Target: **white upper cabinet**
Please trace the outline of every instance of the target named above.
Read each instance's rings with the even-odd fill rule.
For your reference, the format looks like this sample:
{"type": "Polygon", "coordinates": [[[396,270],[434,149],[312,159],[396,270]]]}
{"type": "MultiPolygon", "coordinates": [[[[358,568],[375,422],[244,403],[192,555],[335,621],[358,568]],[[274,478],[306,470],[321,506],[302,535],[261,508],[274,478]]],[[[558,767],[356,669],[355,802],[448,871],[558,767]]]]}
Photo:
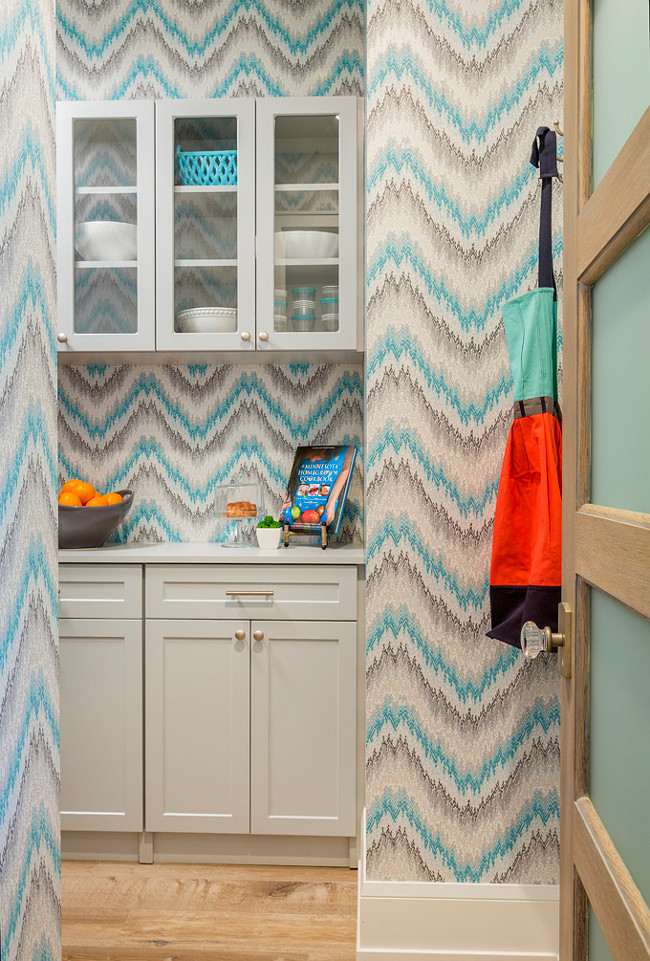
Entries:
{"type": "Polygon", "coordinates": [[[255,350],[255,100],[236,100],[162,101],[156,104],[156,187],[157,297],[156,342],[158,350],[255,350]]]}
{"type": "Polygon", "coordinates": [[[289,98],[82,102],[61,102],[57,109],[58,185],[59,350],[66,353],[148,351],[245,354],[280,351],[353,351],[361,344],[361,248],[359,229],[358,99],[354,98],[289,98]]]}
{"type": "Polygon", "coordinates": [[[153,242],[155,211],[153,172],[154,156],[154,104],[145,102],[60,102],[57,107],[57,257],[58,279],[58,351],[147,351],[155,348],[155,248],[153,242]]]}
{"type": "Polygon", "coordinates": [[[299,349],[355,349],[357,345],[358,286],[357,191],[357,102],[350,98],[306,98],[266,98],[257,101],[257,348],[264,350],[299,349]]]}

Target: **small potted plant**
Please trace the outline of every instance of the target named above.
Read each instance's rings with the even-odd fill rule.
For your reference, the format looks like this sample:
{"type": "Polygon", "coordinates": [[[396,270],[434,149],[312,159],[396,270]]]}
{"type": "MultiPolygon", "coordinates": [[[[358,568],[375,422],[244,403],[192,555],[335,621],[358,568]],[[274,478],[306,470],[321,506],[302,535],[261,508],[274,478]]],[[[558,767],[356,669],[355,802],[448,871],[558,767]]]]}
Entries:
{"type": "Polygon", "coordinates": [[[258,525],[256,531],[257,540],[261,550],[274,550],[278,548],[282,530],[282,526],[280,522],[275,520],[271,515],[267,515],[258,525]]]}

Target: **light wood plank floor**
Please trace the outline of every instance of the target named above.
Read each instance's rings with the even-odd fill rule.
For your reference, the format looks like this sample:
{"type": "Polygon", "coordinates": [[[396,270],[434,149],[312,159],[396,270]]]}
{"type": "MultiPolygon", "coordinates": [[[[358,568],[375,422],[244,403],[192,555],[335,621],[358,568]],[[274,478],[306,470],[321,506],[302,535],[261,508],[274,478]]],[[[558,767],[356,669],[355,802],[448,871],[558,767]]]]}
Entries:
{"type": "Polygon", "coordinates": [[[62,865],[62,961],[258,961],[355,961],[357,871],[346,868],[154,864],[64,861],[62,865]]]}

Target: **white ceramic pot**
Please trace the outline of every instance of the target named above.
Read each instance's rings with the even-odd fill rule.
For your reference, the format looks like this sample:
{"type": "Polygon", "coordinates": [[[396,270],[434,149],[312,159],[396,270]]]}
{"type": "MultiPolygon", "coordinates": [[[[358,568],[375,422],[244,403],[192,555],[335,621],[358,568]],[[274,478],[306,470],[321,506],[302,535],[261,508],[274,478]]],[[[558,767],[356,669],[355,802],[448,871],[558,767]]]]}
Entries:
{"type": "Polygon", "coordinates": [[[137,225],[133,224],[113,221],[79,222],[76,227],[75,238],[75,247],[79,259],[89,261],[133,261],[137,259],[137,225]]]}
{"type": "Polygon", "coordinates": [[[282,527],[278,528],[256,528],[256,533],[258,544],[261,550],[276,550],[279,546],[280,540],[282,533],[282,527]]]}

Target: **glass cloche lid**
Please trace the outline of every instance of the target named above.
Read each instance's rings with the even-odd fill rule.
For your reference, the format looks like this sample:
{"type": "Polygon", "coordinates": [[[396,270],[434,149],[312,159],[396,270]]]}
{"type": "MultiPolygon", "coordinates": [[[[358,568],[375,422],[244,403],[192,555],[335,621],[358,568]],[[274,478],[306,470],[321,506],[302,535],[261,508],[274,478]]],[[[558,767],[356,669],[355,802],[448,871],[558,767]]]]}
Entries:
{"type": "Polygon", "coordinates": [[[229,519],[239,519],[261,517],[265,517],[264,500],[264,493],[262,485],[258,483],[245,481],[241,479],[234,479],[228,484],[221,485],[215,488],[216,506],[218,516],[229,519]]]}

